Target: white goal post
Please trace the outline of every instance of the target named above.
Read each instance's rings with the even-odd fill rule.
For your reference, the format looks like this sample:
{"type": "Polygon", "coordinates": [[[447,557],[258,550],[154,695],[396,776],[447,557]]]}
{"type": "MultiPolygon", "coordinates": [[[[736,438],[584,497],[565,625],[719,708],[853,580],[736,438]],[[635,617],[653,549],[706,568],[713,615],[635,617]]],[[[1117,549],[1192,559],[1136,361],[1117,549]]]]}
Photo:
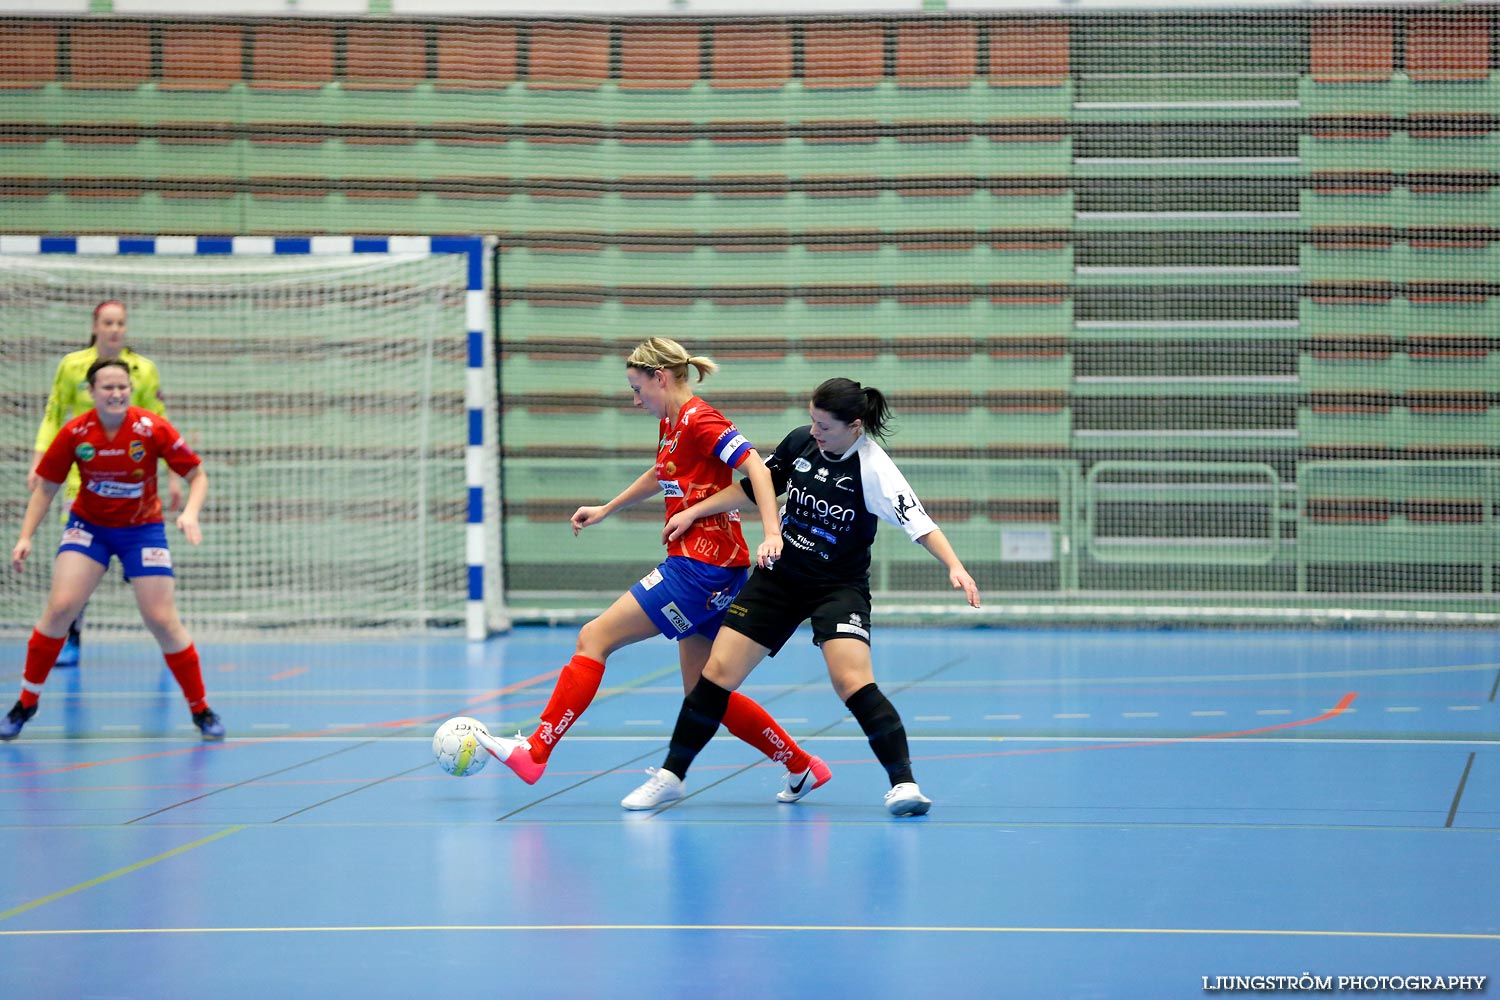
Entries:
{"type": "MultiPolygon", "coordinates": [[[[7,404],[0,413],[7,489],[0,492],[12,533],[19,524],[35,439],[59,360],[89,343],[92,309],[113,298],[127,305],[128,345],[157,363],[168,417],[204,459],[212,487],[203,513],[204,543],[195,550],[171,527],[183,617],[196,632],[227,633],[414,631],[461,625],[472,641],[509,627],[501,580],[495,366],[488,287],[489,243],[480,236],[374,237],[0,236],[0,340],[6,356],[7,404]]],[[[57,503],[38,537],[33,563],[0,592],[7,630],[30,627],[45,600],[61,520],[57,503]]],[[[133,601],[113,569],[88,608],[90,627],[140,627],[133,601]]]]}

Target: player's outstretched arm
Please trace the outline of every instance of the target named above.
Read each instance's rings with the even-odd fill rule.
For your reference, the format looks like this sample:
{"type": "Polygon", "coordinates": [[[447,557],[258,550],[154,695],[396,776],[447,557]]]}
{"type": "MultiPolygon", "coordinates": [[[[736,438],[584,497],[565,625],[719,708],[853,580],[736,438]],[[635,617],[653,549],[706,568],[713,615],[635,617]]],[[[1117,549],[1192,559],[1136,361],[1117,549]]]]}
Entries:
{"type": "Polygon", "coordinates": [[[661,488],[653,466],[640,476],[627,488],[606,504],[594,506],[584,506],[577,509],[570,519],[575,536],[584,528],[601,522],[616,511],[628,508],[660,493],[661,488]]]}
{"type": "Polygon", "coordinates": [[[971,576],[965,569],[943,533],[940,529],[935,529],[918,539],[919,543],[948,568],[950,583],[954,588],[963,590],[970,607],[980,608],[980,597],[977,586],[971,576]]]}
{"type": "Polygon", "coordinates": [[[741,464],[741,468],[749,478],[762,522],[764,537],[757,549],[757,565],[769,570],[781,556],[782,548],[781,522],[776,489],[771,473],[758,453],[752,449],[741,464]]]}
{"type": "Polygon", "coordinates": [[[27,476],[26,486],[28,494],[35,490],[42,481],[42,478],[36,469],[45,453],[44,449],[35,452],[32,464],[27,476]]]}
{"type": "Polygon", "coordinates": [[[202,536],[199,521],[199,513],[206,497],[208,486],[208,478],[201,465],[194,467],[184,479],[189,485],[188,498],[181,513],[176,520],[177,527],[183,532],[185,538],[195,546],[201,543],[202,536]]]}
{"type": "Polygon", "coordinates": [[[34,533],[49,511],[54,497],[61,485],[39,477],[37,486],[33,489],[26,508],[20,533],[12,554],[13,571],[20,572],[32,549],[34,533]]]}
{"type": "MultiPolygon", "coordinates": [[[[739,483],[733,483],[724,489],[675,514],[666,521],[663,532],[663,543],[674,541],[681,537],[696,520],[740,509],[749,501],[739,483]]],[[[778,524],[777,537],[780,537],[778,524]]]]}

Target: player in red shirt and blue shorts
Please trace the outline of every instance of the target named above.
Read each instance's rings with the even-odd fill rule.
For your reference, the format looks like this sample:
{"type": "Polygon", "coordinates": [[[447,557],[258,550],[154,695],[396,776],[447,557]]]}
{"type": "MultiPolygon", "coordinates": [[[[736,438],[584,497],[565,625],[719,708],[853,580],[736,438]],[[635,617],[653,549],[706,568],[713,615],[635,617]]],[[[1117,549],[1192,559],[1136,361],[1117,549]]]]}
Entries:
{"type": "MultiPolygon", "coordinates": [[[[601,682],[606,658],[616,650],[659,634],[677,641],[684,691],[695,686],[728,606],[748,578],[751,556],[736,512],[695,520],[690,531],[667,543],[667,558],[579,632],[574,655],[562,670],[536,731],[528,738],[493,738],[487,749],[529,784],[541,778],[555,746],[593,700],[601,682]]],[[[627,379],[635,396],[634,404],[659,418],[656,463],[609,503],[579,508],[570,519],[575,534],[618,511],[664,493],[667,518],[732,484],[735,468],[747,474],[766,535],[756,552],[756,563],[769,566],[781,554],[781,522],[769,472],[755,449],[723,414],[695,395],[688,381],[688,368],[698,369],[698,381],[718,368],[709,358],[690,356],[681,345],[667,338],[652,338],[637,346],[626,361],[627,379]]],[[[831,772],[819,758],[807,754],[759,704],[736,691],[723,722],[733,734],[787,768],[784,787],[777,800],[792,803],[831,778],[831,772]]]]}
{"type": "Polygon", "coordinates": [[[198,654],[175,606],[175,580],[156,483],[159,459],[189,483],[188,499],[175,523],[192,545],[202,541],[198,518],[209,485],[199,459],[169,422],[148,410],[130,405],[132,382],[128,364],[117,357],[94,362],[86,376],[94,408],[65,423],[36,465],[39,480],[27,505],[12,560],[14,570],[20,573],[32,549],[33,537],[73,465],[78,467],[82,482],[59,546],[48,603],[28,642],[20,698],[0,723],[0,740],[14,739],[36,712],[44,683],[64,644],[68,628],[103,577],[112,558],[118,558],[133,589],[144,622],[158,642],[204,739],[223,739],[223,723],[207,704],[198,654]]]}

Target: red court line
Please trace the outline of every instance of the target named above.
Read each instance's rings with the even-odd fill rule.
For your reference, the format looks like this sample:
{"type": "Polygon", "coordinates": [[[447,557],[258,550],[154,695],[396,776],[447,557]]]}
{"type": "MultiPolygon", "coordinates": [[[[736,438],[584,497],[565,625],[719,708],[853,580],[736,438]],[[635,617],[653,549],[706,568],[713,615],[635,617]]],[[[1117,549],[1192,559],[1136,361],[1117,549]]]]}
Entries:
{"type": "MultiPolygon", "coordinates": [[[[223,743],[203,743],[183,748],[68,765],[55,768],[12,773],[0,773],[0,780],[50,775],[83,770],[101,766],[138,762],[185,754],[207,752],[227,752],[234,749],[287,739],[303,737],[337,735],[374,729],[404,728],[451,717],[450,712],[427,715],[383,722],[375,722],[280,736],[223,743]]],[[[562,671],[558,668],[513,684],[472,697],[465,702],[466,707],[471,708],[500,698],[508,694],[557,677],[562,671]]]]}
{"type": "Polygon", "coordinates": [[[271,675],[267,679],[270,681],[277,681],[300,675],[309,672],[309,668],[305,666],[291,668],[271,675]]]}
{"type": "Polygon", "coordinates": [[[1358,696],[1356,691],[1346,693],[1333,708],[1317,716],[1250,729],[1163,739],[1063,746],[1059,747],[1020,749],[966,754],[923,756],[921,760],[966,759],[1103,750],[1128,749],[1243,737],[1316,724],[1332,719],[1344,713],[1358,696]]]}

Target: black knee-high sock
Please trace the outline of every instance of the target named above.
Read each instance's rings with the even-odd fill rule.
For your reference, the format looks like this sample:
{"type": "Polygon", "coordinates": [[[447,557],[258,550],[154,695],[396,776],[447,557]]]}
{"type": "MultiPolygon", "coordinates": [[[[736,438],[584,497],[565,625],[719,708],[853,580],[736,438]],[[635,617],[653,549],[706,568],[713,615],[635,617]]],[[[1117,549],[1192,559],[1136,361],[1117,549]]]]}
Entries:
{"type": "Polygon", "coordinates": [[[914,781],[905,729],[897,711],[875,684],[871,683],[857,691],[844,703],[863,730],[874,753],[887,772],[892,785],[914,781]]]}
{"type": "Polygon", "coordinates": [[[683,778],[695,757],[709,742],[719,727],[727,711],[731,692],[704,677],[700,679],[684,700],[672,735],[663,769],[683,778]]]}

